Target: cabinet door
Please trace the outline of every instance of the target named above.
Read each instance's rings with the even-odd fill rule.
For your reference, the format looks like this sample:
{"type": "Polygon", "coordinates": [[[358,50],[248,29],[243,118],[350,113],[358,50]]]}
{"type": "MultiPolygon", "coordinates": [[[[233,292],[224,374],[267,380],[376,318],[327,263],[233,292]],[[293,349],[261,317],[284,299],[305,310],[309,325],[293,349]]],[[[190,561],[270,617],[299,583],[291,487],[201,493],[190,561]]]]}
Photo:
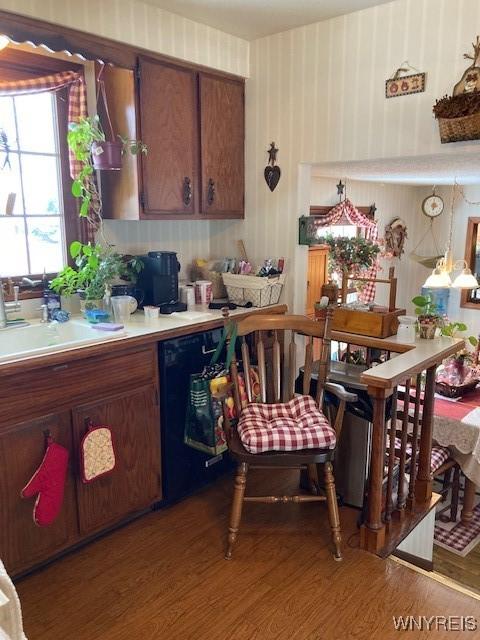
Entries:
{"type": "Polygon", "coordinates": [[[144,214],[193,214],[197,208],[196,203],[198,188],[198,123],[197,72],[184,68],[174,66],[145,58],[139,58],[139,88],[141,140],[148,145],[148,154],[141,157],[142,179],[141,190],[144,214]]]}
{"type": "Polygon", "coordinates": [[[160,481],[160,429],[156,389],[151,385],[97,402],[77,407],[73,411],[74,440],[78,446],[90,422],[96,425],[108,425],[112,430],[116,461],[116,466],[113,472],[86,484],[77,479],[77,489],[79,524],[82,535],[91,533],[120,521],[129,515],[147,508],[161,496],[160,481]]]}
{"type": "Polygon", "coordinates": [[[307,292],[306,314],[313,317],[315,312],[315,303],[319,301],[321,297],[321,290],[322,286],[328,279],[328,271],[327,267],[328,255],[328,249],[321,247],[310,247],[308,254],[307,292]]]}
{"type": "Polygon", "coordinates": [[[62,507],[58,518],[49,527],[39,527],[34,523],[32,513],[36,498],[24,499],[20,496],[21,491],[30,479],[42,461],[45,450],[45,432],[50,432],[54,441],[72,451],[71,417],[69,411],[14,425],[0,433],[0,465],[1,471],[0,494],[0,556],[4,562],[8,571],[15,574],[38,563],[64,548],[75,543],[78,533],[73,472],[75,465],[70,454],[62,507]]]}
{"type": "Polygon", "coordinates": [[[232,216],[242,217],[244,209],[244,87],[243,82],[211,76],[206,74],[200,74],[201,151],[202,173],[201,190],[202,214],[224,214],[232,216]]]}

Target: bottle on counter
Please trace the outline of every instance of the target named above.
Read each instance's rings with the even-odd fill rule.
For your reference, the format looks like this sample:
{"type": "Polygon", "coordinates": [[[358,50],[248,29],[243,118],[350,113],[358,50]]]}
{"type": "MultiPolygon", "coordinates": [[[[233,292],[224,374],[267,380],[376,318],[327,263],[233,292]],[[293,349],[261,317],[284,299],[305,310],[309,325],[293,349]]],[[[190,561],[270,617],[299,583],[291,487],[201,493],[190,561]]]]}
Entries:
{"type": "Polygon", "coordinates": [[[57,311],[61,309],[61,296],[50,289],[49,283],[47,277],[45,269],[42,279],[43,285],[43,304],[47,306],[48,320],[53,320],[55,315],[57,311]]]}

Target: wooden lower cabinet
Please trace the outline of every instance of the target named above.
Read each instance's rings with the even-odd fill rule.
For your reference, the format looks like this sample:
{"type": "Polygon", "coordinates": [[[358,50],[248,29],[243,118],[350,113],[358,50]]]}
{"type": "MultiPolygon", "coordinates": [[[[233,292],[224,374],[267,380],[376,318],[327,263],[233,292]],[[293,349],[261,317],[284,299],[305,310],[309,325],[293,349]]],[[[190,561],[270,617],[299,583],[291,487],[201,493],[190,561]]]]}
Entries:
{"type": "Polygon", "coordinates": [[[1,471],[0,494],[0,555],[8,571],[16,573],[43,561],[55,553],[72,544],[78,538],[77,515],[73,467],[71,419],[69,411],[63,413],[48,415],[34,420],[13,425],[0,433],[0,467],[1,471]],[[32,516],[35,498],[23,499],[20,494],[42,460],[45,449],[45,432],[49,432],[55,441],[68,449],[70,455],[63,502],[61,512],[53,524],[48,527],[39,527],[35,524],[32,516]]]}
{"type": "Polygon", "coordinates": [[[0,401],[5,400],[4,414],[0,414],[0,557],[11,575],[19,575],[106,529],[147,509],[161,497],[160,450],[160,427],[157,389],[156,344],[70,363],[59,371],[67,377],[74,369],[82,372],[71,384],[54,384],[57,367],[47,367],[34,370],[29,374],[27,370],[8,379],[13,392],[16,377],[24,392],[24,405],[11,404],[0,385],[0,401]],[[49,527],[35,526],[32,515],[36,498],[22,499],[20,493],[44,458],[46,433],[70,452],[63,502],[59,516],[49,527]],[[85,485],[81,480],[79,445],[90,421],[95,425],[109,425],[112,430],[117,466],[112,473],[85,485]],[[129,363],[134,368],[117,370],[114,365],[129,363]],[[98,380],[97,391],[93,391],[91,380],[98,380]],[[58,412],[44,410],[48,407],[59,407],[58,412]],[[29,393],[31,388],[38,388],[38,395],[29,393]],[[103,376],[106,370],[111,371],[109,379],[103,376]],[[127,372],[133,375],[127,383],[127,372]],[[125,380],[119,382],[123,370],[125,380]],[[46,387],[49,391],[47,404],[46,387]]]}
{"type": "Polygon", "coordinates": [[[85,485],[80,478],[80,474],[76,474],[79,528],[81,534],[85,535],[106,527],[131,514],[146,508],[161,496],[158,406],[156,388],[152,385],[143,388],[79,407],[73,409],[73,424],[74,440],[77,448],[91,421],[92,425],[109,425],[112,431],[117,466],[113,472],[85,485]]]}

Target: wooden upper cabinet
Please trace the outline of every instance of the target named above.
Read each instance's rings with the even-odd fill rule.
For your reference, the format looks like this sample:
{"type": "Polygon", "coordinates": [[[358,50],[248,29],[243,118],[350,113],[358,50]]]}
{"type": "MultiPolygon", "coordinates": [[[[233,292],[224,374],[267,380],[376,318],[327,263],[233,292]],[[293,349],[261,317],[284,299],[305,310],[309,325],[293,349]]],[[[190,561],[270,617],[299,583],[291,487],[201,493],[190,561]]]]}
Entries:
{"type": "Polygon", "coordinates": [[[145,219],[152,214],[195,214],[198,189],[197,76],[196,72],[187,68],[177,67],[151,59],[140,57],[139,62],[139,97],[141,136],[142,141],[148,145],[148,154],[141,157],[141,202],[145,219]]]}
{"type": "Polygon", "coordinates": [[[243,216],[244,208],[244,83],[237,81],[200,72],[199,77],[201,144],[201,201],[203,214],[225,214],[232,217],[243,216]]]}
{"type": "Polygon", "coordinates": [[[206,73],[190,67],[141,56],[138,62],[139,137],[148,145],[148,155],[140,157],[140,219],[173,219],[238,218],[244,216],[244,81],[219,74],[206,73]]]}

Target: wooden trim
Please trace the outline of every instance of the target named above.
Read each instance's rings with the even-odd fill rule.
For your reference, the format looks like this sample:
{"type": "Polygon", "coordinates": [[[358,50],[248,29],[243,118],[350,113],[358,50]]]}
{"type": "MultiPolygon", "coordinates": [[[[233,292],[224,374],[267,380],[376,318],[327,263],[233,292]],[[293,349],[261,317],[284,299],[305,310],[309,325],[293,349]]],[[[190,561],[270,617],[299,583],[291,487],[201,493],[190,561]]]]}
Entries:
{"type": "MultiPolygon", "coordinates": [[[[469,268],[472,268],[474,257],[474,253],[472,244],[473,240],[475,227],[480,227],[480,217],[469,217],[468,220],[465,250],[465,260],[469,268]]],[[[474,303],[468,300],[469,290],[462,289],[461,292],[461,297],[460,306],[463,308],[475,309],[480,310],[480,303],[474,303]]]]}
{"type": "Polygon", "coordinates": [[[0,14],[0,31],[16,42],[32,42],[36,45],[45,44],[54,51],[67,51],[73,54],[79,54],[89,60],[97,60],[123,67],[130,69],[135,69],[138,55],[145,55],[163,62],[169,62],[175,65],[207,72],[217,76],[245,81],[243,77],[234,74],[188,62],[169,56],[93,34],[91,34],[64,26],[2,10],[0,14]]]}
{"type": "Polygon", "coordinates": [[[422,569],[426,571],[430,572],[434,570],[434,565],[433,561],[421,558],[407,552],[397,549],[396,549],[393,554],[395,556],[406,562],[422,569]]]}

